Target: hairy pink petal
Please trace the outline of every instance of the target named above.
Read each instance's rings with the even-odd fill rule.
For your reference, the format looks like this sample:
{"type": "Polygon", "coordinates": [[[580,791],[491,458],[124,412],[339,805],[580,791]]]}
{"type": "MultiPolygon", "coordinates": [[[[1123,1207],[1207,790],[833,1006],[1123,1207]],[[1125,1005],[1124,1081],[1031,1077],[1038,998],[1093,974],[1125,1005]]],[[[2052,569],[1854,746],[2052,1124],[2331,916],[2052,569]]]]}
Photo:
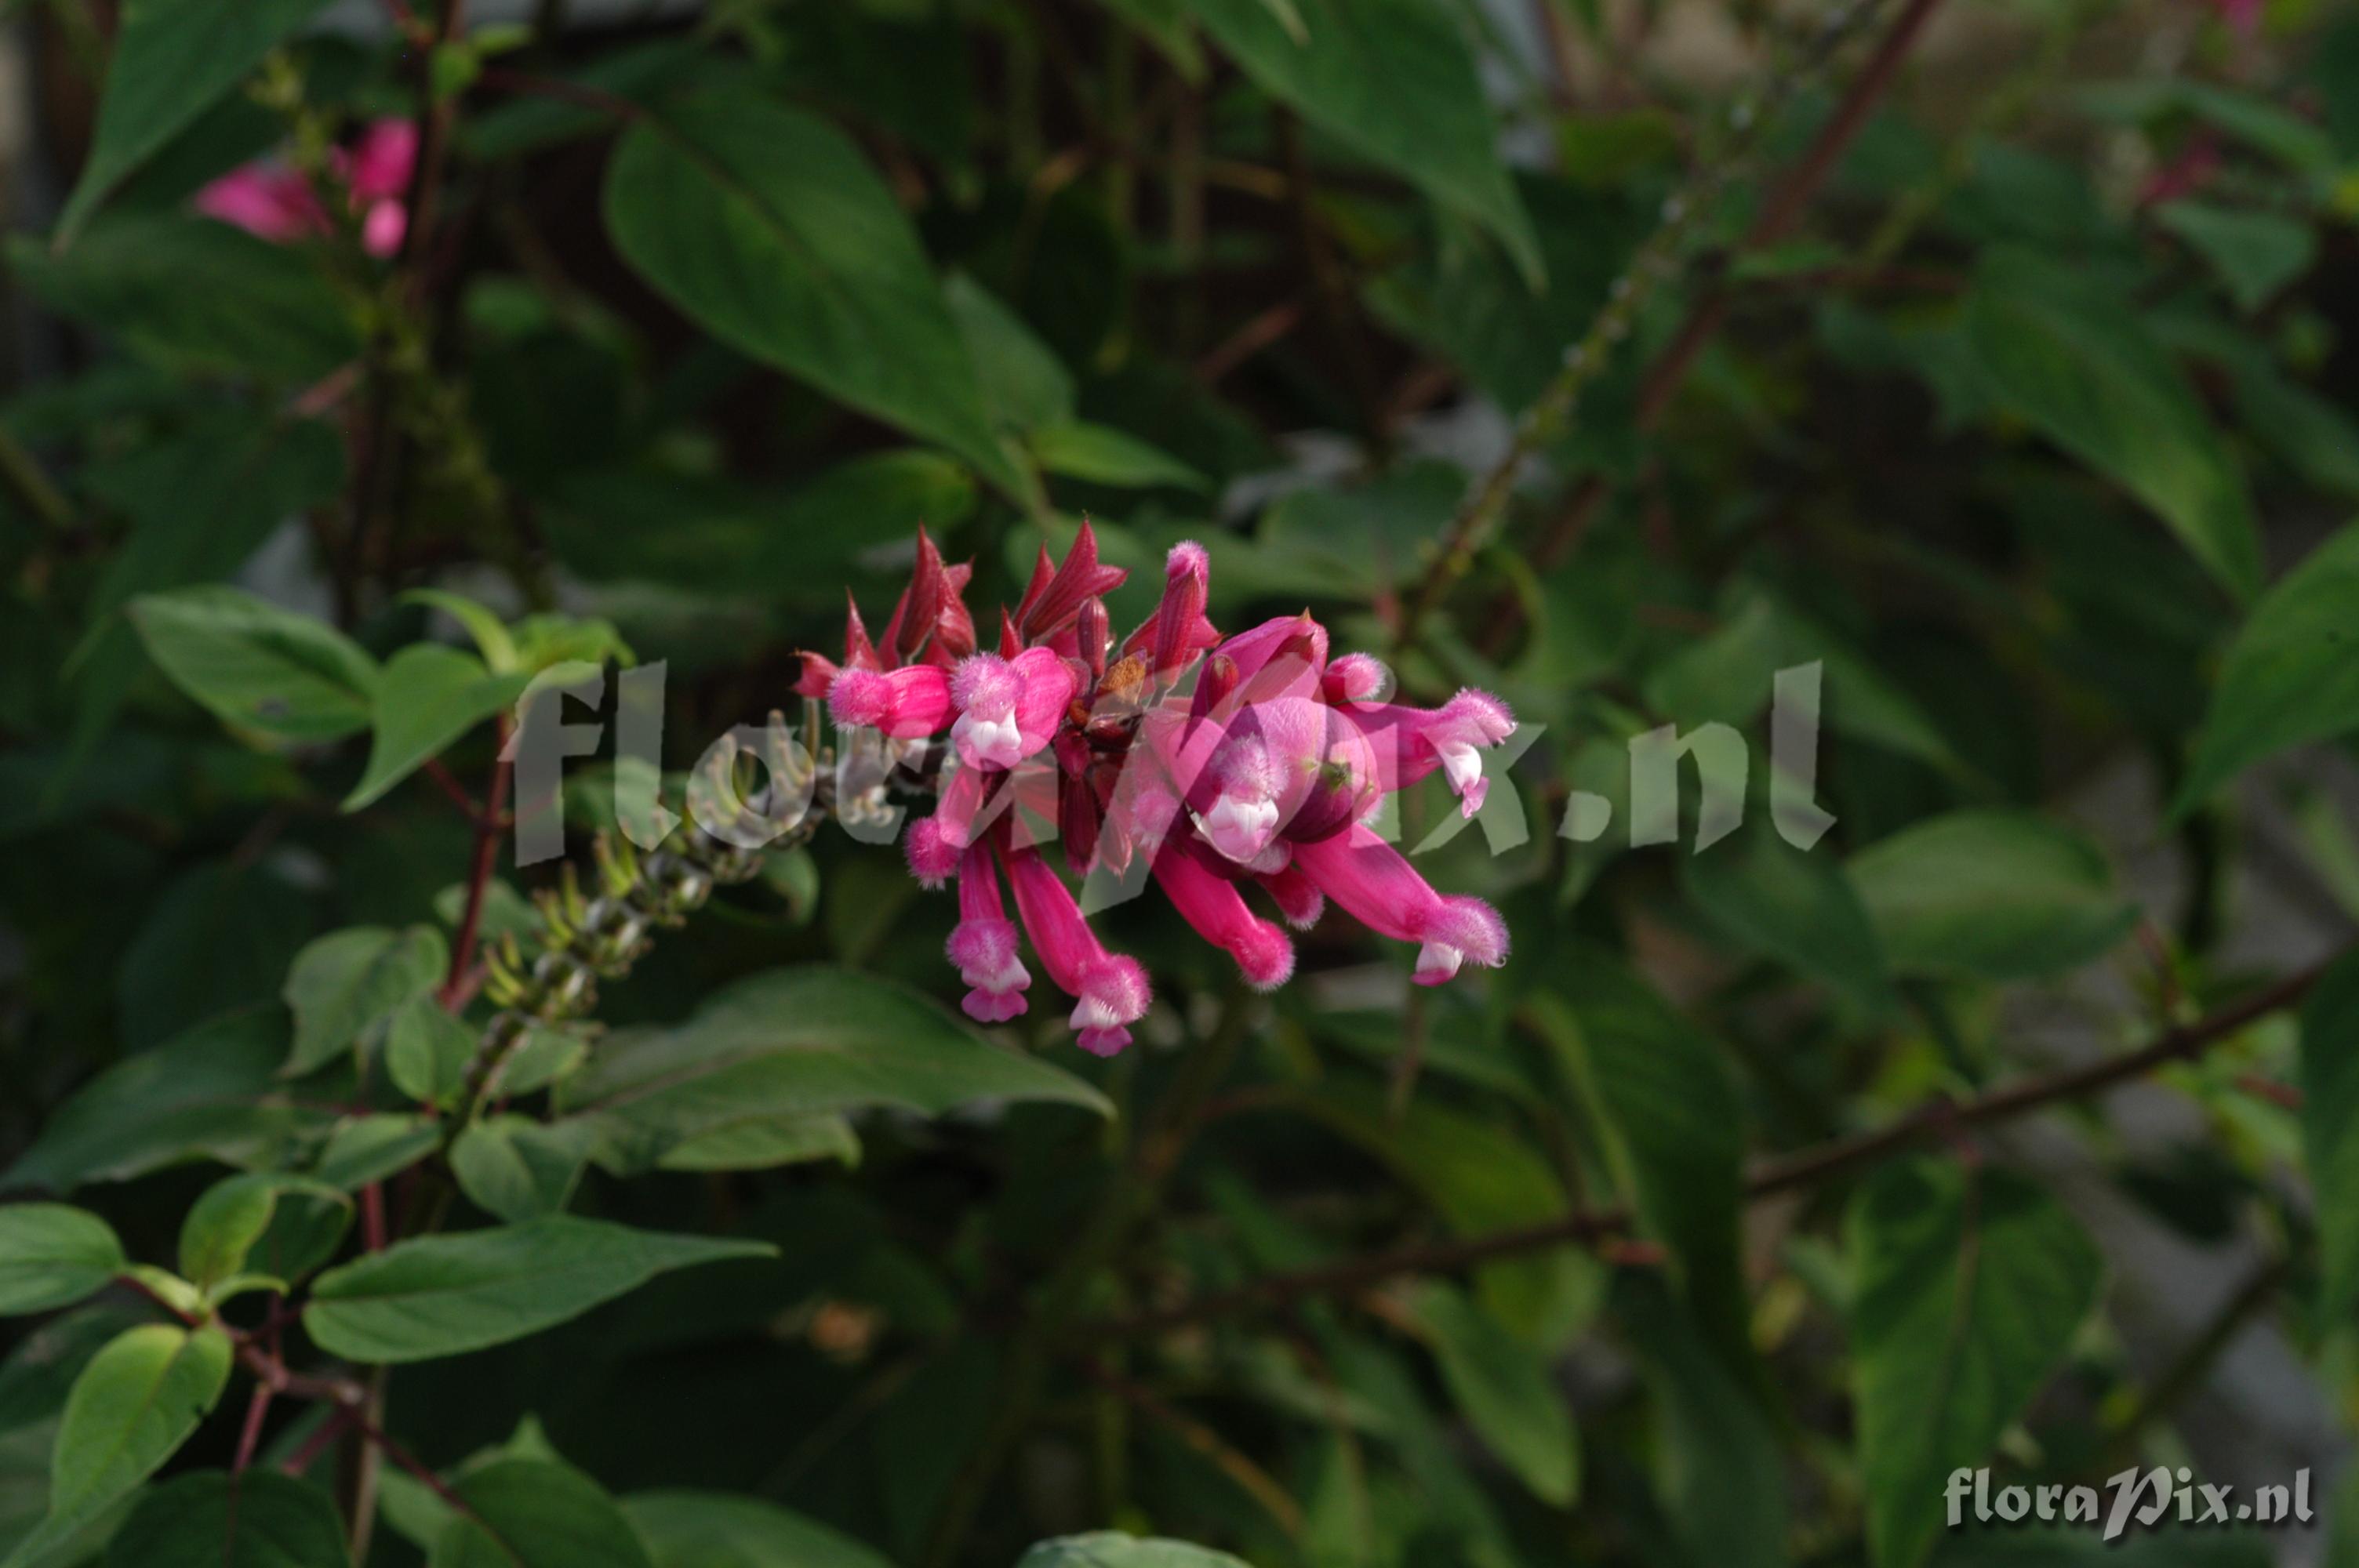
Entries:
{"type": "Polygon", "coordinates": [[[839,671],[827,694],[831,713],[841,726],[876,728],[894,739],[910,739],[934,734],[949,720],[951,709],[948,673],[937,666],[920,665],[885,672],[851,668],[839,671]]]}
{"type": "Polygon", "coordinates": [[[962,848],[948,841],[942,823],[933,816],[919,820],[912,825],[904,849],[911,872],[928,891],[940,888],[957,871],[962,848]]]}
{"type": "Polygon", "coordinates": [[[417,124],[409,118],[389,117],[374,122],[363,134],[352,152],[341,160],[350,189],[357,201],[364,204],[407,196],[415,172],[419,144],[417,124]]]}

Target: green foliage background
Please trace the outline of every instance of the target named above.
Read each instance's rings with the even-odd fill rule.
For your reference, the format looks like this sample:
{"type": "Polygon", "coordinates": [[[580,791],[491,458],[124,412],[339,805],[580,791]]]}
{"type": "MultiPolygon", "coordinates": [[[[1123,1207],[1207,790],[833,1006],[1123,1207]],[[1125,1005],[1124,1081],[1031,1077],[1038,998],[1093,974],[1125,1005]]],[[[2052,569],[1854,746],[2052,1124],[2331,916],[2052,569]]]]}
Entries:
{"type": "Polygon", "coordinates": [[[320,0],[16,0],[36,152],[71,195],[11,190],[12,383],[0,419],[0,1564],[720,1568],[1971,1564],[1992,1561],[2359,1562],[2339,1492],[2359,1340],[2357,773],[2359,19],[2322,0],[1618,5],[1549,0],[716,0],[666,21],[541,3],[526,24],[470,26],[457,0],[390,0],[357,32],[320,0]],[[664,662],[669,765],[787,701],[799,647],[832,648],[846,593],[881,616],[926,524],[995,604],[1088,514],[1141,613],[1172,541],[1204,540],[1223,628],[1305,605],[1428,701],[1477,685],[1511,700],[1528,741],[1470,829],[1435,790],[1404,800],[1404,837],[1437,884],[1496,901],[1516,938],[1503,972],[1412,991],[1404,958],[1331,919],[1284,990],[1256,998],[1151,901],[1102,917],[1161,999],[1125,1056],[1088,1060],[1042,1011],[986,1040],[945,1006],[947,901],[921,899],[896,849],[828,827],[760,851],[592,839],[612,770],[579,763],[566,871],[506,864],[506,716],[538,673],[664,662]],[[2109,1550],[2088,1532],[1943,1526],[1948,1473],[1988,1464],[1999,1487],[2178,1465],[2248,1488],[2315,1466],[2306,1531],[2182,1529],[2109,1550]],[[1632,741],[1712,723],[1750,760],[1751,813],[1723,842],[1633,848],[1632,741]],[[338,146],[378,119],[414,120],[423,150],[400,253],[374,259],[332,192],[338,146]],[[1796,849],[1767,813],[1773,678],[1821,667],[1822,839],[1796,849]],[[330,191],[324,232],[277,244],[193,213],[196,190],[264,156],[330,191]]]}

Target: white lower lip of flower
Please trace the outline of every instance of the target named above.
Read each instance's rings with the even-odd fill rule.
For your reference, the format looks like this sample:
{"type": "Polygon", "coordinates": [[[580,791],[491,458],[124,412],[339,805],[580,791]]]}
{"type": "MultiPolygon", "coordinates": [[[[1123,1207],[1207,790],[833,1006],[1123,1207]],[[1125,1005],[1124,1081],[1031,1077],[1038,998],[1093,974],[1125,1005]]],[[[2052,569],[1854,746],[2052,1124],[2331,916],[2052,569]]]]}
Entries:
{"type": "Polygon", "coordinates": [[[1239,863],[1249,863],[1263,852],[1277,825],[1278,809],[1275,801],[1250,802],[1225,794],[1217,800],[1210,812],[1190,814],[1200,832],[1221,854],[1239,863]]]}
{"type": "Polygon", "coordinates": [[[1482,768],[1479,752],[1471,744],[1463,741],[1444,742],[1436,748],[1443,770],[1453,791],[1462,795],[1482,779],[1482,768]]]}
{"type": "Polygon", "coordinates": [[[1462,949],[1441,942],[1427,942],[1421,946],[1416,962],[1415,978],[1421,981],[1445,979],[1454,977],[1463,962],[1464,955],[1462,949]]]}
{"type": "Polygon", "coordinates": [[[970,764],[1012,767],[1025,759],[1022,741],[1016,719],[1012,712],[998,719],[982,719],[972,713],[962,715],[953,723],[951,734],[954,746],[970,764]]]}
{"type": "Polygon", "coordinates": [[[1084,997],[1078,1001],[1069,1020],[1070,1026],[1075,1030],[1117,1028],[1130,1021],[1119,1010],[1106,1000],[1084,997]]]}
{"type": "Polygon", "coordinates": [[[962,967],[960,971],[962,981],[971,987],[995,994],[1021,989],[1029,984],[1028,972],[1020,960],[1011,957],[1003,966],[994,968],[976,967],[962,967]]]}

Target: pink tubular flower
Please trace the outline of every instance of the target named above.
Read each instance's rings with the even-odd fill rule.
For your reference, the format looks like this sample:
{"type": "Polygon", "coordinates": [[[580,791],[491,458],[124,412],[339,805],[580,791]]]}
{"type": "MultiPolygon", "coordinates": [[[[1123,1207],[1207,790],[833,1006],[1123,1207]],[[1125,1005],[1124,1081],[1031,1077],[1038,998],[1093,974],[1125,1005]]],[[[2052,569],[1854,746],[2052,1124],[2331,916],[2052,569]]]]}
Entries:
{"type": "Polygon", "coordinates": [[[1395,704],[1354,706],[1343,709],[1372,742],[1386,789],[1397,789],[1419,781],[1440,768],[1462,803],[1462,815],[1470,818],[1481,809],[1488,792],[1479,753],[1504,741],[1516,727],[1506,704],[1488,694],[1463,688],[1440,709],[1425,710],[1395,704]]]}
{"type": "Polygon", "coordinates": [[[1032,982],[1017,954],[1017,932],[1006,917],[990,849],[981,846],[967,850],[959,862],[961,922],[949,939],[946,952],[970,989],[962,1002],[963,1011],[980,1022],[1004,1022],[1028,1011],[1022,993],[1032,982]]]}
{"type": "Polygon", "coordinates": [[[1152,873],[1179,912],[1202,937],[1233,955],[1248,981],[1258,989],[1270,990],[1283,985],[1293,973],[1295,959],[1292,943],[1276,925],[1254,915],[1234,884],[1201,866],[1185,848],[1173,847],[1156,856],[1152,873]]]}
{"type": "Polygon", "coordinates": [[[1131,1041],[1127,1025],[1143,1016],[1152,997],[1145,971],[1134,958],[1109,953],[1097,940],[1069,889],[1035,850],[1008,850],[1005,860],[1019,914],[1035,948],[1056,985],[1077,1001],[1070,1019],[1081,1048],[1101,1055],[1112,1055],[1131,1041]]]}
{"type": "MultiPolygon", "coordinates": [[[[382,119],[364,128],[353,149],[336,148],[329,156],[329,168],[348,209],[359,218],[362,245],[373,257],[387,258],[398,252],[408,226],[405,200],[414,176],[418,151],[417,126],[409,119],[382,119]]],[[[219,178],[197,194],[195,210],[279,244],[334,232],[329,209],[299,171],[273,161],[251,163],[219,178]]]]}
{"type": "Polygon", "coordinates": [[[1010,769],[1048,746],[1078,684],[1062,658],[1047,647],[1032,647],[1008,660],[991,654],[974,654],[960,663],[950,680],[949,696],[959,715],[951,729],[951,739],[962,762],[971,768],[1010,769]]]}
{"type": "Polygon", "coordinates": [[[1347,833],[1296,847],[1292,863],[1326,896],[1378,934],[1421,944],[1413,978],[1420,984],[1436,985],[1454,976],[1465,961],[1495,968],[1505,961],[1509,943],[1503,919],[1489,905],[1471,897],[1446,897],[1435,892],[1399,852],[1364,825],[1354,825],[1347,833]]]}
{"type": "Polygon", "coordinates": [[[956,762],[933,776],[939,802],[909,832],[910,871],[928,888],[958,877],[962,916],[948,950],[967,987],[968,1015],[993,1023],[1021,1014],[1030,977],[1017,953],[1027,940],[1053,984],[1075,1000],[1070,1020],[1084,1050],[1115,1053],[1151,1001],[1147,976],[1136,960],[1107,951],[1041,847],[1060,843],[1070,872],[1124,881],[1143,870],[1200,935],[1233,957],[1252,984],[1273,989],[1295,972],[1293,941],[1247,901],[1265,896],[1295,929],[1314,925],[1330,902],[1384,936],[1419,944],[1413,979],[1436,985],[1469,964],[1503,963],[1508,937],[1498,914],[1478,899],[1440,895],[1365,824],[1388,794],[1440,772],[1472,816],[1484,800],[1481,753],[1512,734],[1515,720],[1497,697],[1466,689],[1435,710],[1390,702],[1391,675],[1367,654],[1329,659],[1328,633],[1308,611],[1275,618],[1225,640],[1209,620],[1210,556],[1192,542],[1169,550],[1160,601],[1142,623],[1118,639],[1103,599],[1125,575],[1103,562],[1087,523],[1060,563],[1041,551],[1018,605],[1001,613],[995,651],[980,652],[962,597],[970,568],[949,566],[921,532],[915,572],[882,635],[873,640],[853,608],[841,662],[806,652],[798,691],[827,701],[839,725],[878,727],[896,742],[947,733],[956,762]],[[1004,914],[995,866],[1006,872],[1017,920],[1004,914]]]}
{"type": "Polygon", "coordinates": [[[952,704],[950,677],[939,666],[920,665],[886,672],[853,668],[838,673],[828,692],[829,711],[840,725],[875,728],[897,740],[922,737],[937,732],[949,717],[952,704]]]}

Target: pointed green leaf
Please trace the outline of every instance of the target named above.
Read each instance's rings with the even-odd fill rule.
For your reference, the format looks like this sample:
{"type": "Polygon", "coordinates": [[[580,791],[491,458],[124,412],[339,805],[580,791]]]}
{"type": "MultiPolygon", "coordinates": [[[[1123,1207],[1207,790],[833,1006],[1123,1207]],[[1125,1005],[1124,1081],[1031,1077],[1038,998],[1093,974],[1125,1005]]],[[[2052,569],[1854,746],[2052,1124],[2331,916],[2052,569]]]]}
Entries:
{"type": "Polygon", "coordinates": [[[307,1481],[256,1465],[234,1476],[218,1470],[183,1476],[146,1494],[109,1544],[107,1568],[345,1568],[350,1563],[342,1520],[328,1494],[307,1481]]]}
{"type": "Polygon", "coordinates": [[[1541,264],[1533,228],[1496,150],[1498,126],[1457,17],[1435,0],[1293,0],[1284,7],[1266,0],[1190,0],[1199,21],[1257,85],[1363,155],[1401,174],[1438,203],[1484,226],[1500,240],[1533,285],[1540,282],[1541,264]]]}
{"type": "Polygon", "coordinates": [[[1136,1537],[1111,1531],[1060,1538],[1037,1544],[1020,1561],[1016,1568],[1248,1568],[1241,1561],[1227,1554],[1177,1541],[1136,1537]]]}
{"type": "Polygon", "coordinates": [[[669,1030],[620,1032],[602,1044],[588,1065],[559,1085],[556,1100],[562,1113],[596,1119],[606,1138],[601,1162],[626,1171],[656,1163],[679,1145],[749,1121],[809,1119],[866,1107],[891,1106],[938,1116],[976,1102],[1046,1099],[1106,1113],[1111,1109],[1098,1091],[1061,1069],[991,1044],[931,1000],[891,982],[846,970],[812,967],[757,974],[725,989],[685,1023],[669,1030]]]}
{"type": "Polygon", "coordinates": [[[1921,1159],[1880,1172],[1861,1189],[1849,1212],[1848,1233],[1856,1275],[1853,1324],[1858,1452],[1865,1482],[1871,1560],[1880,1568],[1917,1568],[1940,1531],[1943,1480],[1953,1468],[1979,1465],[2045,1381],[2094,1303],[2103,1270],[2100,1255],[2078,1223],[2041,1190],[2009,1172],[1921,1159]]]}
{"type": "Polygon", "coordinates": [[[910,223],[855,146],[825,122],[755,92],[712,89],[667,101],[625,134],[610,164],[604,200],[608,229],[624,257],[672,302],[715,336],[854,406],[948,448],[1006,489],[1023,485],[989,426],[975,370],[910,223]]]}
{"type": "MultiPolygon", "coordinates": [[[[282,1195],[301,1194],[349,1211],[353,1201],[341,1191],[315,1179],[281,1173],[254,1173],[228,1178],[208,1189],[190,1208],[183,1223],[179,1241],[179,1272],[201,1290],[209,1291],[247,1269],[249,1258],[271,1228],[282,1195]]],[[[268,1271],[268,1259],[256,1261],[268,1271]]]]}
{"type": "Polygon", "coordinates": [[[0,1315],[31,1314],[74,1303],[107,1286],[125,1267],[128,1261],[112,1228],[98,1217],[68,1206],[44,1203],[0,1205],[0,1315]]]}
{"type": "Polygon", "coordinates": [[[2205,801],[2241,771],[2291,746],[2359,731],[2359,622],[2352,609],[2359,600],[2359,525],[2349,525],[2330,538],[2261,597],[2228,648],[2174,811],[2182,815],[2205,801]]]}
{"type": "Polygon", "coordinates": [[[257,67],[269,51],[322,11],[330,0],[130,0],[124,9],[91,151],[60,223],[60,240],[69,239],[103,200],[131,173],[257,67]]]}
{"type": "Polygon", "coordinates": [[[547,1459],[514,1456],[468,1470],[451,1484],[468,1512],[445,1523],[428,1557],[428,1568],[653,1568],[649,1556],[622,1509],[594,1481],[569,1465],[547,1459]]]}
{"type": "Polygon", "coordinates": [[[451,1166],[462,1192],[481,1208],[503,1220],[516,1223],[561,1212],[577,1186],[597,1138],[595,1128],[576,1120],[546,1125],[526,1117],[506,1116],[484,1119],[470,1126],[454,1143],[451,1154],[451,1166]]]}
{"type": "Polygon", "coordinates": [[[484,719],[515,703],[532,678],[522,671],[493,676],[474,655],[440,644],[420,643],[403,649],[386,664],[380,677],[373,721],[373,744],[364,774],[342,805],[344,811],[355,811],[375,801],[484,719]]]}
{"type": "Polygon", "coordinates": [[[282,994],[296,1018],[295,1038],[283,1073],[295,1077],[317,1069],[342,1054],[368,1046],[405,1005],[440,984],[449,963],[448,946],[438,930],[418,925],[400,931],[379,927],[354,927],[315,939],[301,950],[289,971],[282,994]]]}
{"type": "Polygon", "coordinates": [[[230,1340],[216,1325],[192,1330],[176,1325],[152,1325],[128,1330],[94,1356],[73,1386],[60,1429],[52,1465],[49,1511],[40,1527],[20,1542],[0,1568],[23,1568],[75,1533],[147,1478],[180,1446],[221,1398],[234,1359],[230,1340]]]}
{"type": "Polygon", "coordinates": [[[2111,869],[2099,847],[2071,828],[2026,811],[1962,811],[1921,821],[1854,854],[1846,866],[1897,972],[1919,974],[1966,974],[2004,980],[2064,972],[2104,954],[2136,925],[2136,912],[2116,891],[2111,869]]]}
{"type": "Polygon", "coordinates": [[[2007,407],[2075,458],[2105,474],[2155,512],[2233,595],[2244,599],[2258,589],[2262,566],[2259,541],[2242,471],[2179,368],[2139,320],[2103,285],[2052,261],[2022,251],[1999,249],[1987,255],[1969,301],[1964,326],[1983,374],[2007,407]]]}
{"type": "Polygon", "coordinates": [[[316,1281],[303,1323],[313,1339],[326,1350],[361,1362],[404,1362],[451,1356],[513,1340],[563,1323],[670,1270],[719,1260],[773,1256],[775,1249],[763,1243],[652,1233],[589,1219],[559,1217],[476,1232],[411,1239],[330,1271],[316,1281]]]}
{"type": "Polygon", "coordinates": [[[324,622],[281,609],[242,589],[223,586],[201,586],[138,598],[127,611],[151,658],[183,692],[233,726],[300,742],[332,740],[369,725],[377,678],[376,664],[362,648],[324,622]]]}
{"type": "Polygon", "coordinates": [[[1548,1357],[1507,1330],[1488,1312],[1451,1287],[1430,1281],[1416,1290],[1411,1307],[1433,1350],[1450,1395],[1485,1444],[1540,1499],[1559,1508],[1570,1506],[1579,1488],[1579,1454],[1567,1391],[1560,1386],[1548,1357]]]}

